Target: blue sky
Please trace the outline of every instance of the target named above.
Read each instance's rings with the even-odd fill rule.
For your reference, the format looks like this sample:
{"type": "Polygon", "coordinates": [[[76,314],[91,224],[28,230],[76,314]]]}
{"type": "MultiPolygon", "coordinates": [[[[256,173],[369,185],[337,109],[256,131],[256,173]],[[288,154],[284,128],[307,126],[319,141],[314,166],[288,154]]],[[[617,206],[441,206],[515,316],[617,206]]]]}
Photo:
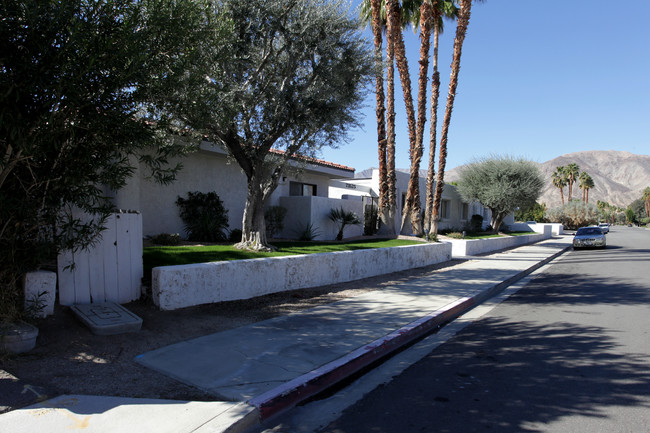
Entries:
{"type": "MultiPolygon", "coordinates": [[[[459,82],[449,135],[447,170],[469,162],[476,158],[492,154],[520,156],[540,163],[567,153],[590,150],[622,150],[638,154],[650,155],[650,15],[650,0],[618,2],[599,0],[579,0],[558,3],[527,0],[488,0],[474,5],[462,56],[459,82]]],[[[363,130],[355,130],[351,135],[351,141],[337,149],[323,149],[322,157],[329,161],[354,167],[359,171],[377,165],[376,124],[374,110],[374,93],[370,92],[364,108],[363,130]]],[[[443,117],[449,79],[455,24],[447,22],[440,43],[441,96],[439,119],[443,117]]],[[[399,96],[396,160],[397,168],[409,168],[408,137],[400,86],[395,90],[399,96]]],[[[405,32],[407,53],[414,89],[417,84],[418,37],[409,28],[405,32]]],[[[421,168],[427,169],[429,148],[427,144],[421,168]]],[[[353,8],[360,0],[352,0],[353,8]]]]}

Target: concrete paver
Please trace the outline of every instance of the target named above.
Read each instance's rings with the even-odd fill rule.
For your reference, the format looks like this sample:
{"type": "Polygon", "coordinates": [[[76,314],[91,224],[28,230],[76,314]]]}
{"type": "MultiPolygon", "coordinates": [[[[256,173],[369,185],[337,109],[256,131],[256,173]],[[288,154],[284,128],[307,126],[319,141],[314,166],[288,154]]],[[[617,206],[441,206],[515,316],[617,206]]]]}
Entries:
{"type": "Polygon", "coordinates": [[[79,420],[89,432],[124,431],[112,429],[130,418],[137,431],[211,432],[240,431],[263,418],[273,415],[294,405],[461,314],[558,255],[570,246],[571,237],[557,237],[543,242],[469,260],[448,270],[406,280],[387,288],[324,306],[164,347],[138,356],[136,362],[221,397],[231,402],[183,402],[86,396],[63,396],[0,416],[0,431],[65,431],[79,420]]]}

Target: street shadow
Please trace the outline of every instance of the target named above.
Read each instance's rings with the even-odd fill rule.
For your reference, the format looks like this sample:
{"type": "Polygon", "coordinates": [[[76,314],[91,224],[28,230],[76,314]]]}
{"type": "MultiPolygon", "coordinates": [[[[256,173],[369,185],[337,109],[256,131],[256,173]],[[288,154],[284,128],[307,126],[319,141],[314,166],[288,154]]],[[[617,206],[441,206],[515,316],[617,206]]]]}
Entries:
{"type": "Polygon", "coordinates": [[[543,274],[535,279],[532,284],[535,290],[527,290],[519,292],[509,298],[508,303],[535,305],[552,305],[565,304],[574,306],[595,304],[624,305],[650,304],[650,288],[622,280],[614,281],[608,278],[561,273],[555,274],[543,274]]]}
{"type": "Polygon", "coordinates": [[[358,404],[346,410],[342,417],[321,431],[343,433],[415,431],[458,432],[492,431],[505,432],[530,432],[547,431],[549,423],[571,416],[607,419],[606,409],[628,407],[650,409],[648,394],[650,384],[649,355],[616,352],[619,345],[607,335],[607,329],[597,326],[580,326],[575,323],[559,322],[545,325],[530,321],[510,322],[498,317],[489,317],[472,325],[388,384],[370,393],[358,404]]]}

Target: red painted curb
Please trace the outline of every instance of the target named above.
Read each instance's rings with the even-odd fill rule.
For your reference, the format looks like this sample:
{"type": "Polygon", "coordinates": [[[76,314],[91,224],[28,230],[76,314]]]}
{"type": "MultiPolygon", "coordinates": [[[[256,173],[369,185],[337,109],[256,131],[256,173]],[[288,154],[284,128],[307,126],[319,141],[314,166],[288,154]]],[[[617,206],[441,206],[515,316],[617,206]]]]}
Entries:
{"type": "Polygon", "coordinates": [[[286,410],[334,385],[372,363],[396,351],[405,345],[429,332],[436,327],[457,317],[475,305],[475,298],[461,298],[391,333],[342,357],[337,359],[249,400],[248,403],[258,408],[261,420],[265,420],[286,410]]]}

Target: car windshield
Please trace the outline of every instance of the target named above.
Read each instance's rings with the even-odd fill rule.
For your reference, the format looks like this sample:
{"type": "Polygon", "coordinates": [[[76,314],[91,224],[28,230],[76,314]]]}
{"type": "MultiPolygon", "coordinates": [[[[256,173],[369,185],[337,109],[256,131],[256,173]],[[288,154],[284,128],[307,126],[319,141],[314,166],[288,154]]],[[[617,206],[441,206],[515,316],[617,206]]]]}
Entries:
{"type": "Polygon", "coordinates": [[[592,227],[588,227],[586,228],[579,228],[576,234],[577,235],[598,235],[602,234],[602,232],[600,228],[592,227]]]}

